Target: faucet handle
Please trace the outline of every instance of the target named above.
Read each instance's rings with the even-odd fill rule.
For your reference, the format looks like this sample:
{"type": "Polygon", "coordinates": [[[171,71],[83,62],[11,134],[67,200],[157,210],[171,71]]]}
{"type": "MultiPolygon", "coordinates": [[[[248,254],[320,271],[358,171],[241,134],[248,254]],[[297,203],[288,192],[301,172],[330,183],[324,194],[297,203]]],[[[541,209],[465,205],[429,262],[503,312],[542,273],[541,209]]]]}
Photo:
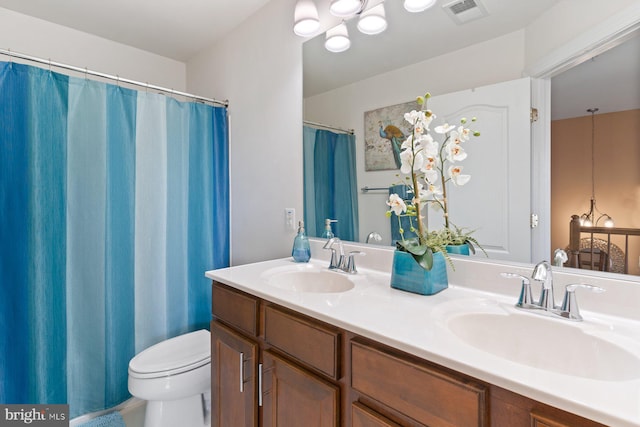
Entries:
{"type": "Polygon", "coordinates": [[[517,307],[530,307],[535,305],[532,296],[530,281],[528,277],[519,274],[508,272],[502,272],[501,276],[505,278],[516,279],[521,279],[522,286],[519,298],[516,304],[517,307]]]}
{"type": "Polygon", "coordinates": [[[575,293],[575,289],[582,288],[597,293],[605,292],[605,289],[600,287],[586,284],[571,284],[566,286],[566,290],[561,308],[560,315],[570,320],[579,321],[584,320],[580,314],[575,293]]]}
{"type": "Polygon", "coordinates": [[[348,259],[344,271],[350,274],[354,274],[358,272],[357,271],[355,263],[355,255],[365,256],[367,254],[366,253],[359,251],[350,251],[348,255],[348,259]]]}
{"type": "Polygon", "coordinates": [[[323,247],[323,249],[329,249],[334,250],[333,248],[333,244],[337,242],[339,243],[341,242],[339,238],[337,237],[331,237],[333,238],[329,238],[325,243],[323,247]]]}

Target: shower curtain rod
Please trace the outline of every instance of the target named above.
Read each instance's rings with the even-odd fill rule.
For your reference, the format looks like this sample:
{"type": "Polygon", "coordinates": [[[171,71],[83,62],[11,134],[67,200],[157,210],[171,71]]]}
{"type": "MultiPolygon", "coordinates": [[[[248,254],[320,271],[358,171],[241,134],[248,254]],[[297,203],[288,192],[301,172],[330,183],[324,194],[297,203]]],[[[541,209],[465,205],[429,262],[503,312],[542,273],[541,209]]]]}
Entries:
{"type": "Polygon", "coordinates": [[[349,134],[353,135],[354,133],[354,129],[344,129],[319,123],[304,120],[303,123],[306,124],[316,127],[319,127],[330,130],[335,130],[340,132],[349,134]]]}
{"type": "Polygon", "coordinates": [[[5,50],[0,48],[0,54],[8,55],[10,59],[14,57],[55,67],[69,70],[81,73],[85,75],[91,75],[115,81],[119,83],[124,83],[148,89],[157,90],[166,94],[177,95],[192,99],[196,101],[206,102],[223,106],[228,108],[229,102],[228,100],[221,101],[196,95],[142,82],[129,79],[122,78],[117,75],[112,75],[66,64],[52,61],[48,59],[41,58],[13,51],[9,49],[5,50]]]}

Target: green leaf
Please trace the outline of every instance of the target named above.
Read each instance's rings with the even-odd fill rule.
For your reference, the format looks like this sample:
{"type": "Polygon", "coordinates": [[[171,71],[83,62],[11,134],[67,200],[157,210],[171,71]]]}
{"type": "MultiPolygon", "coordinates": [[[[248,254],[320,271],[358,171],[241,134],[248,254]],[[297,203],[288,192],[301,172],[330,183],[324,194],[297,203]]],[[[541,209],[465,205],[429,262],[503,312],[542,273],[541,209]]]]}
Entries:
{"type": "Polygon", "coordinates": [[[425,245],[421,245],[415,238],[410,240],[400,241],[396,242],[396,246],[398,250],[410,253],[416,262],[423,268],[427,270],[431,270],[433,266],[433,251],[429,247],[425,245]]]}
{"type": "Polygon", "coordinates": [[[426,270],[431,270],[433,266],[433,252],[429,249],[427,250],[426,250],[424,254],[420,255],[419,256],[412,253],[413,258],[417,261],[420,266],[426,270]]]}

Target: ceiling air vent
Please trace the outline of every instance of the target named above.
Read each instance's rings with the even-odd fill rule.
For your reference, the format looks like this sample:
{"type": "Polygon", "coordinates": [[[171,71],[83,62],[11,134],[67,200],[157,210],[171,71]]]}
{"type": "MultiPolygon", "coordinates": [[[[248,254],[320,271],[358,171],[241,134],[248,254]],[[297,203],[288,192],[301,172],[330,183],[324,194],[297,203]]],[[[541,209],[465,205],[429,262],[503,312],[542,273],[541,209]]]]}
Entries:
{"type": "Polygon", "coordinates": [[[442,6],[445,11],[451,18],[454,22],[460,25],[488,15],[486,8],[481,4],[479,0],[456,0],[442,6]]]}

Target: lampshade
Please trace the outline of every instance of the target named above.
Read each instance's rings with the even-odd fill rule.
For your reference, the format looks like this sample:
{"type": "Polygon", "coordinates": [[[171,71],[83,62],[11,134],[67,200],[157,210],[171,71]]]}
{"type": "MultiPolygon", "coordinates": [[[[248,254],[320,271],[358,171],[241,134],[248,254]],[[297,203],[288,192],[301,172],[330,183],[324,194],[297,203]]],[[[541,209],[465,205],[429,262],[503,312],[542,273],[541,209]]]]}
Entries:
{"type": "Polygon", "coordinates": [[[320,29],[320,23],[317,9],[313,1],[314,0],[298,0],[295,7],[294,16],[294,34],[305,37],[313,35],[320,29]]]}
{"type": "Polygon", "coordinates": [[[332,0],[330,7],[330,13],[335,16],[340,17],[348,17],[357,13],[362,9],[363,4],[361,0],[332,0]]]}
{"type": "Polygon", "coordinates": [[[436,2],[436,0],[404,0],[404,8],[408,11],[414,13],[421,12],[433,6],[436,2]]]}
{"type": "Polygon", "coordinates": [[[331,29],[326,32],[325,48],[332,52],[342,52],[347,50],[350,46],[350,40],[349,40],[347,27],[345,23],[342,23],[337,26],[331,29]]]}
{"type": "Polygon", "coordinates": [[[387,22],[385,16],[384,4],[381,3],[363,12],[360,16],[357,27],[360,32],[369,35],[374,35],[383,32],[387,27],[387,22]]]}

